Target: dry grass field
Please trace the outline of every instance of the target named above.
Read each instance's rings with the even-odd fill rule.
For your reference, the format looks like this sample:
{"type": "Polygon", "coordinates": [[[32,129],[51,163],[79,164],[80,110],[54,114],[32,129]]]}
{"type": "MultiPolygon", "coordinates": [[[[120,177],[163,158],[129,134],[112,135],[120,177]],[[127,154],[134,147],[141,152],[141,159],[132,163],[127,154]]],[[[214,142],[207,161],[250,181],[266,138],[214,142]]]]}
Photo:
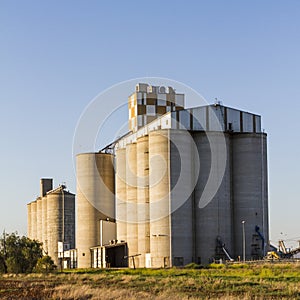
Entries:
{"type": "Polygon", "coordinates": [[[300,263],[290,263],[282,264],[268,263],[259,265],[253,264],[212,265],[208,268],[160,269],[156,270],[144,269],[131,270],[127,269],[91,270],[85,270],[67,271],[63,273],[15,275],[10,274],[0,275],[0,299],[121,299],[198,299],[300,299],[300,263]]]}

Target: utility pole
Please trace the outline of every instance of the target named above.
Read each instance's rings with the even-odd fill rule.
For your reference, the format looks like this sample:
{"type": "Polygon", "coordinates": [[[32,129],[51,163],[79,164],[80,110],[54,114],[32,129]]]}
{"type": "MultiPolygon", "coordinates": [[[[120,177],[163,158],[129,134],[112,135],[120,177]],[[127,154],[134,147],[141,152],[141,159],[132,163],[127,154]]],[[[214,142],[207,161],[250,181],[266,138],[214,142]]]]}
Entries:
{"type": "Polygon", "coordinates": [[[246,258],[245,260],[246,257],[245,252],[246,252],[246,248],[245,233],[245,222],[243,219],[242,223],[242,227],[243,239],[243,260],[245,263],[246,258]]]}

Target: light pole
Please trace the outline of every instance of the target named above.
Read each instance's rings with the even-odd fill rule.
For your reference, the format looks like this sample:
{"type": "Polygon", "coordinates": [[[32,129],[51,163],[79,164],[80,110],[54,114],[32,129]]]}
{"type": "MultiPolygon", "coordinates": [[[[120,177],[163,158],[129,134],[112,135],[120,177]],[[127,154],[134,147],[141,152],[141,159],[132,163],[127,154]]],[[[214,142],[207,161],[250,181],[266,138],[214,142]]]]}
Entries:
{"type": "Polygon", "coordinates": [[[246,248],[245,233],[245,222],[243,219],[242,223],[242,227],[243,239],[243,260],[245,263],[245,252],[246,248]]]}

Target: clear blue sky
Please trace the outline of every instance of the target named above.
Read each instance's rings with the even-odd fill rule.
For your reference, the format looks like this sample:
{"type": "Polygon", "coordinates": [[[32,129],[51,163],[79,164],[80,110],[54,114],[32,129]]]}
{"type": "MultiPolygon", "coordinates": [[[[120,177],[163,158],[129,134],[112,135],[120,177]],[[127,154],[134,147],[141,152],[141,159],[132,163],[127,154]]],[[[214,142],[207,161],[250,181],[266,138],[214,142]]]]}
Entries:
{"type": "Polygon", "coordinates": [[[216,97],[226,105],[257,113],[263,115],[263,125],[269,137],[269,177],[271,238],[275,243],[278,238],[291,239],[300,238],[299,156],[300,142],[300,0],[276,1],[173,1],[75,1],[32,1],[0,0],[0,131],[1,135],[0,178],[0,230],[26,232],[26,204],[39,194],[39,178],[44,177],[53,177],[56,185],[65,181],[69,189],[75,193],[75,177],[72,158],[72,141],[76,123],[87,104],[100,92],[116,83],[133,78],[148,76],[166,77],[185,83],[199,92],[211,103],[216,97]]]}

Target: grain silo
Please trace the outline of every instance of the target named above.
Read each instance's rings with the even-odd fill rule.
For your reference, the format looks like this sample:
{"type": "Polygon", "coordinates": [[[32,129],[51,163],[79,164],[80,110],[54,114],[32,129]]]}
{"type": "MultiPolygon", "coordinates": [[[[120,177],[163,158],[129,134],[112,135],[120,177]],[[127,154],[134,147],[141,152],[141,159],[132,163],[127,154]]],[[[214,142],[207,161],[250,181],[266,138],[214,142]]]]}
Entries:
{"type": "Polygon", "coordinates": [[[36,205],[37,208],[36,209],[37,227],[36,239],[40,242],[42,242],[42,198],[40,197],[38,197],[36,201],[37,204],[36,205]]]}
{"type": "Polygon", "coordinates": [[[228,255],[233,255],[232,235],[233,231],[232,224],[232,207],[231,166],[231,157],[230,140],[229,135],[221,132],[198,132],[193,134],[198,151],[200,162],[200,171],[197,184],[195,188],[195,203],[196,247],[196,262],[206,264],[213,261],[216,257],[228,259],[223,249],[224,248],[228,255]],[[224,140],[226,144],[225,154],[226,158],[226,166],[224,174],[218,169],[221,164],[216,162],[214,170],[212,168],[212,159],[219,159],[222,155],[212,156],[212,146],[217,147],[216,151],[221,151],[217,146],[223,144],[224,140]],[[205,189],[210,189],[215,191],[207,205],[203,206],[200,202],[205,189]],[[216,189],[213,184],[221,176],[221,185],[216,189]],[[210,182],[211,186],[206,186],[212,173],[215,177],[214,182],[210,182]]]}
{"type": "Polygon", "coordinates": [[[91,257],[90,248],[100,245],[100,220],[115,220],[115,206],[114,191],[115,187],[114,180],[114,174],[113,157],[111,154],[99,153],[87,153],[77,155],[77,220],[76,243],[76,247],[78,251],[78,267],[81,268],[91,267],[91,257]]]}
{"type": "Polygon", "coordinates": [[[32,223],[31,210],[31,203],[28,203],[27,206],[27,236],[30,238],[32,238],[32,225],[31,221],[32,223]]]}
{"type": "Polygon", "coordinates": [[[48,238],[47,231],[48,233],[47,222],[47,198],[48,197],[44,196],[42,198],[42,235],[43,249],[45,253],[48,253],[48,238]]]}
{"type": "Polygon", "coordinates": [[[54,261],[56,265],[59,265],[58,254],[58,242],[62,242],[70,248],[75,248],[75,214],[74,216],[75,208],[75,195],[65,190],[65,186],[61,186],[47,193],[47,240],[48,254],[54,261]]]}
{"type": "Polygon", "coordinates": [[[139,267],[146,267],[146,254],[150,254],[150,241],[149,204],[149,140],[148,136],[142,136],[137,141],[137,213],[138,235],[137,242],[138,240],[138,253],[142,255],[139,258],[139,267]]]}
{"type": "Polygon", "coordinates": [[[171,228],[171,266],[183,266],[192,262],[195,255],[194,250],[195,239],[194,224],[194,208],[193,191],[195,184],[194,173],[195,169],[198,169],[198,160],[194,152],[197,151],[193,139],[188,131],[184,130],[172,130],[169,132],[170,140],[169,146],[170,164],[170,208],[171,218],[170,222],[171,228]]]}
{"type": "Polygon", "coordinates": [[[115,179],[116,187],[116,220],[118,220],[117,225],[117,236],[119,241],[127,241],[127,202],[126,179],[126,150],[127,149],[124,148],[116,150],[116,174],[115,179]]]}
{"type": "Polygon", "coordinates": [[[169,130],[159,130],[149,133],[149,166],[150,170],[149,179],[149,194],[150,216],[150,240],[151,262],[151,266],[160,267],[169,267],[170,265],[171,250],[170,241],[171,237],[170,222],[170,178],[169,169],[170,165],[169,156],[170,149],[169,148],[169,130]]]}
{"type": "Polygon", "coordinates": [[[34,201],[32,202],[31,203],[31,238],[33,239],[37,239],[37,203],[38,202],[34,201]]]}
{"type": "MultiPolygon", "coordinates": [[[[127,203],[127,236],[128,250],[130,255],[134,255],[138,254],[138,235],[137,212],[137,143],[133,143],[126,146],[126,181],[127,203]]],[[[129,266],[133,267],[132,266],[133,261],[129,259],[129,266]]],[[[138,265],[138,258],[135,261],[137,267],[138,265]]]]}
{"type": "Polygon", "coordinates": [[[267,157],[266,134],[250,133],[245,134],[234,134],[232,140],[232,150],[234,158],[233,163],[233,182],[234,204],[234,229],[236,256],[243,257],[243,238],[245,239],[245,259],[256,258],[260,258],[264,256],[267,250],[266,245],[268,241],[268,200],[267,187],[268,183],[267,176],[267,157]],[[243,225],[245,230],[244,237],[243,236],[243,225]],[[244,226],[241,222],[245,221],[244,226]]]}

